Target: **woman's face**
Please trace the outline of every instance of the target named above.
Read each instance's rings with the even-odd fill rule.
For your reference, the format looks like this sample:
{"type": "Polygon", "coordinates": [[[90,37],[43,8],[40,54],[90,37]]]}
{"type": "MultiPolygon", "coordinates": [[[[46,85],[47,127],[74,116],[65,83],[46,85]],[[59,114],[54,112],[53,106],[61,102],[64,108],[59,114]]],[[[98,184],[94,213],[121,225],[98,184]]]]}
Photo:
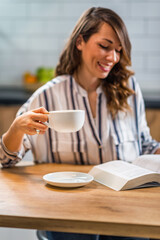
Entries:
{"type": "Polygon", "coordinates": [[[106,23],[103,23],[100,28],[98,32],[92,35],[87,42],[84,41],[82,37],[80,37],[77,41],[77,47],[81,52],[81,62],[80,69],[88,74],[92,77],[97,77],[95,78],[101,79],[106,78],[111,70],[114,66],[115,64],[119,62],[120,58],[121,45],[116,33],[110,25],[106,23]]]}

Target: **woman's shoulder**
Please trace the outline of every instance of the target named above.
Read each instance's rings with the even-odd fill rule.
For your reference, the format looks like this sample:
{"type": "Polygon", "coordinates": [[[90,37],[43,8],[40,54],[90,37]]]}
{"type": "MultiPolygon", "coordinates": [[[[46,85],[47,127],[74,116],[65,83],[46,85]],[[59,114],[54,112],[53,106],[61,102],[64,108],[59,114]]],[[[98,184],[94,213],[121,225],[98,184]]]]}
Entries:
{"type": "Polygon", "coordinates": [[[58,84],[63,84],[64,82],[69,80],[70,76],[71,75],[59,75],[61,76],[56,76],[56,77],[49,81],[39,89],[43,89],[42,90],[44,89],[51,88],[58,84]]]}
{"type": "Polygon", "coordinates": [[[139,83],[136,79],[136,78],[135,74],[133,77],[132,75],[129,79],[128,83],[129,89],[130,87],[133,91],[134,89],[134,91],[136,95],[141,93],[141,88],[139,83]]]}
{"type": "Polygon", "coordinates": [[[60,75],[62,76],[58,76],[49,81],[45,84],[40,87],[40,88],[35,91],[33,95],[35,96],[43,94],[43,93],[49,89],[55,88],[58,87],[59,83],[60,85],[65,83],[65,81],[68,81],[70,77],[70,75],[60,75]]]}
{"type": "Polygon", "coordinates": [[[137,82],[135,75],[134,75],[130,77],[128,81],[129,87],[135,91],[136,90],[137,82]]]}
{"type": "Polygon", "coordinates": [[[133,94],[132,97],[131,95],[129,99],[133,97],[135,99],[137,99],[135,100],[139,103],[143,101],[143,97],[141,88],[139,82],[137,81],[135,76],[131,76],[129,79],[128,85],[129,83],[129,89],[130,87],[133,91],[134,89],[135,94],[133,94]]]}
{"type": "Polygon", "coordinates": [[[54,87],[54,92],[58,91],[60,86],[62,85],[60,84],[64,84],[64,88],[65,86],[65,81],[67,81],[71,78],[70,77],[69,75],[61,75],[63,76],[58,76],[53,79],[49,81],[45,84],[43,85],[34,92],[23,106],[25,107],[25,108],[30,106],[33,105],[38,105],[39,100],[41,97],[42,95],[42,99],[46,94],[47,97],[47,92],[51,90],[52,91],[54,87]]]}
{"type": "Polygon", "coordinates": [[[53,79],[49,82],[47,83],[52,83],[53,85],[62,83],[69,80],[70,79],[70,75],[61,75],[59,76],[58,76],[53,79]]]}

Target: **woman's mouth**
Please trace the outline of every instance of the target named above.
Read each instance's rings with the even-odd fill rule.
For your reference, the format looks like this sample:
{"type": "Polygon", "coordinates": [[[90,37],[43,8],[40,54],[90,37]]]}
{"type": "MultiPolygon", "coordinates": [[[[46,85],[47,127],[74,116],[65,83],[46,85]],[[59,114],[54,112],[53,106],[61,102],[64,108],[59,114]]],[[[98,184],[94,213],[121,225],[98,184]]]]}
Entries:
{"type": "Polygon", "coordinates": [[[105,72],[109,72],[111,69],[111,64],[105,64],[98,62],[98,64],[101,70],[105,72]]]}

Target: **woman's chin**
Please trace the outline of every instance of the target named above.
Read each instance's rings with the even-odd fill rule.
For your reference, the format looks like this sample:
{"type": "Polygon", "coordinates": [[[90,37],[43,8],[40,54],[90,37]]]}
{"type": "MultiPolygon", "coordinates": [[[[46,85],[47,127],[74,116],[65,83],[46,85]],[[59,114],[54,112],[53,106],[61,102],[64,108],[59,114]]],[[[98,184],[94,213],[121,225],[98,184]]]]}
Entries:
{"type": "Polygon", "coordinates": [[[109,74],[109,72],[106,73],[106,72],[102,74],[99,74],[99,79],[105,79],[109,74]]]}

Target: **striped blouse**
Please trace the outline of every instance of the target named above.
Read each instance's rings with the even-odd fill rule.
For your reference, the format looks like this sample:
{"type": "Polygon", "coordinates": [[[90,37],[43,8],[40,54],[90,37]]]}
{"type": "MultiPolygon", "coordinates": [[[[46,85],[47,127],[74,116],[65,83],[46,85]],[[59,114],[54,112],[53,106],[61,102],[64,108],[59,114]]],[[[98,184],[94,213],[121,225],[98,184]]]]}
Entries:
{"type": "Polygon", "coordinates": [[[128,97],[128,102],[131,107],[132,111],[127,111],[126,113],[119,111],[115,119],[113,120],[107,108],[105,95],[102,90],[101,85],[97,90],[97,95],[96,118],[93,118],[87,94],[85,90],[79,86],[72,76],[64,75],[55,78],[37,90],[23,106],[18,110],[17,116],[27,111],[33,109],[43,106],[49,111],[71,109],[81,109],[85,110],[85,123],[81,130],[75,133],[60,133],[49,128],[44,135],[26,135],[25,134],[20,152],[10,152],[3,143],[3,135],[0,141],[0,161],[3,167],[9,167],[14,165],[21,160],[26,152],[31,148],[35,163],[53,162],[60,163],[85,164],[98,164],[117,159],[121,159],[125,161],[132,162],[138,155],[145,154],[154,153],[155,150],[160,147],[160,144],[151,138],[145,117],[145,111],[143,98],[138,84],[134,78],[132,77],[129,82],[130,88],[135,89],[136,95],[128,97]]]}

